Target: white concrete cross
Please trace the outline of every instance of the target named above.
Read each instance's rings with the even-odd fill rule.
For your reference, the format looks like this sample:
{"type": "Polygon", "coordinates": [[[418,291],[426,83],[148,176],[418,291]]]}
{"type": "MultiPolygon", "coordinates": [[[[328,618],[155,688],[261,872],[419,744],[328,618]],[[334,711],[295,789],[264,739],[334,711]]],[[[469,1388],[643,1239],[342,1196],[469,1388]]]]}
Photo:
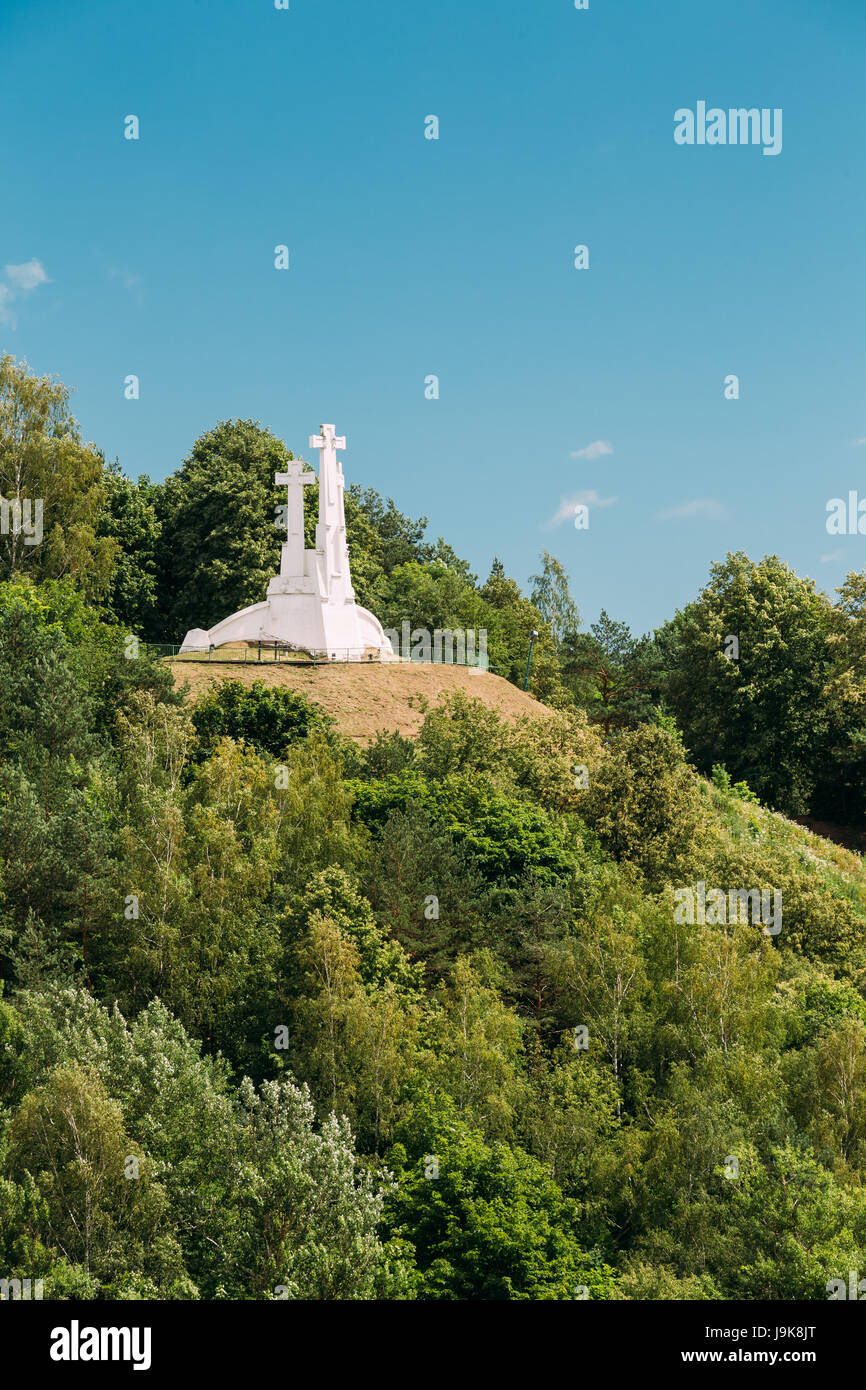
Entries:
{"type": "Polygon", "coordinates": [[[317,550],[324,555],[329,594],[343,583],[345,541],[342,496],[344,485],[341,465],[336,456],[337,450],[346,448],[346,436],[336,436],[334,424],[322,424],[318,435],[310,436],[310,447],[320,450],[319,481],[319,524],[316,538],[317,550]]]}
{"type": "Polygon", "coordinates": [[[334,424],[322,424],[319,435],[310,436],[309,443],[311,447],[326,452],[331,458],[337,450],[346,450],[346,436],[336,436],[334,424]]]}
{"type": "Polygon", "coordinates": [[[281,559],[281,575],[294,578],[304,576],[304,519],[303,486],[316,482],[316,473],[306,469],[302,459],[292,459],[289,464],[286,472],[275,474],[275,485],[288,488],[287,522],[287,540],[284,544],[281,559]]]}

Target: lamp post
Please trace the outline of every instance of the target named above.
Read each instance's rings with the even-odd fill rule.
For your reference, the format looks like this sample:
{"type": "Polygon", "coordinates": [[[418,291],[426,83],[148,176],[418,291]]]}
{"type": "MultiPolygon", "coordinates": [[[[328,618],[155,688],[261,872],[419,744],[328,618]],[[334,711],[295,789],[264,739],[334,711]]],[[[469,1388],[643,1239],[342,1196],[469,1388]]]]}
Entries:
{"type": "Polygon", "coordinates": [[[530,641],[524,683],[524,690],[528,690],[528,683],[530,671],[530,667],[533,645],[534,641],[539,635],[536,630],[532,630],[530,634],[530,641]]]}

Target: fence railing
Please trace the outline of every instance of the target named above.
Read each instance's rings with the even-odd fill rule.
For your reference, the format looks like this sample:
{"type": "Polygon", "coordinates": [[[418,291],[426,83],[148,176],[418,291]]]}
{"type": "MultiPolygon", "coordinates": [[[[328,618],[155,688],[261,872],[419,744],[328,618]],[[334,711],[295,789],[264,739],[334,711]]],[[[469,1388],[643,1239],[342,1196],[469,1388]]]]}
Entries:
{"type": "Polygon", "coordinates": [[[228,645],[217,647],[185,648],[177,644],[147,642],[143,644],[149,652],[161,657],[187,662],[262,664],[279,664],[305,666],[339,663],[358,663],[399,662],[402,658],[382,654],[382,649],[361,649],[357,648],[320,650],[299,649],[288,644],[266,643],[247,645],[228,645]]]}

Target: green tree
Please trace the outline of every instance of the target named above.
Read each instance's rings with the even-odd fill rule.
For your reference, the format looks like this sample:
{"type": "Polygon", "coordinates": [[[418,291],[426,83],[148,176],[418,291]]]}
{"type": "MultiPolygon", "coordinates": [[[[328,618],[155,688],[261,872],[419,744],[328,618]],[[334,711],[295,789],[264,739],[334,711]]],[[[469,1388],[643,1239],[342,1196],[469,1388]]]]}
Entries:
{"type": "Polygon", "coordinates": [[[829,754],[818,769],[817,782],[810,808],[816,818],[828,817],[848,825],[862,822],[866,809],[866,571],[849,573],[839,591],[827,644],[830,662],[825,693],[829,726],[829,754]]]}
{"type": "Polygon", "coordinates": [[[192,712],[193,723],[199,740],[199,756],[209,756],[220,738],[227,737],[245,742],[261,754],[280,757],[292,743],[305,736],[313,725],[323,729],[333,723],[328,716],[298,693],[282,687],[267,687],[260,679],[248,686],[240,680],[224,678],[210,688],[196,703],[192,712]]]}
{"type": "Polygon", "coordinates": [[[412,960],[422,962],[429,979],[438,980],[445,975],[459,953],[494,945],[496,923],[492,905],[494,891],[469,852],[457,844],[442,824],[432,824],[427,810],[415,801],[402,810],[396,809],[388,816],[365,870],[364,889],[380,923],[393,933],[412,960]]]}
{"type": "Polygon", "coordinates": [[[828,1279],[847,1279],[849,1270],[858,1268],[866,1225],[866,1203],[860,1190],[840,1186],[809,1152],[790,1143],[773,1146],[766,1162],[741,1161],[739,1180],[725,1183],[716,1219],[722,1234],[718,1259],[720,1283],[729,1297],[761,1300],[826,1299],[828,1279]]]}
{"type": "Polygon", "coordinates": [[[15,523],[14,512],[0,540],[0,579],[26,574],[34,580],[67,576],[92,599],[104,595],[110,583],[116,543],[110,536],[99,534],[100,522],[108,501],[103,459],[95,448],[82,442],[78,425],[69,409],[68,388],[51,378],[34,376],[8,353],[0,357],[0,503],[22,507],[23,523],[15,523]],[[28,528],[26,504],[30,506],[28,528]]]}
{"type": "MultiPolygon", "coordinates": [[[[184,1261],[203,1298],[360,1298],[405,1296],[411,1275],[400,1245],[380,1242],[378,1228],[387,1175],[376,1181],[356,1158],[347,1122],[327,1119],[318,1127],[308,1093],[287,1078],[256,1088],[247,1080],[237,1088],[224,1061],[208,1056],[158,1000],[130,1021],[98,1004],[85,990],[52,990],[20,996],[19,1013],[5,1033],[0,1013],[0,1099],[25,1093],[34,1113],[44,1114],[43,1089],[60,1067],[88,1075],[90,1091],[101,1100],[94,1114],[107,1117],[88,1153],[105,1153],[104,1129],[116,1133],[122,1107],[126,1154],[144,1154],[152,1188],[155,1171],[169,1204],[162,1223],[182,1244],[184,1261]]],[[[28,1188],[26,1171],[12,1195],[19,1223],[44,1200],[28,1188]]],[[[103,1182],[108,1216],[118,1223],[112,1173],[98,1167],[94,1179],[103,1182]]],[[[96,1292],[82,1290],[58,1296],[94,1297],[96,1292]]],[[[135,1269],[136,1246],[129,1246],[130,1269],[135,1269]]]]}
{"type": "Polygon", "coordinates": [[[486,607],[477,590],[458,572],[450,568],[439,558],[426,563],[411,560],[394,568],[384,583],[378,614],[385,628],[402,632],[402,624],[408,621],[410,634],[416,629],[429,632],[431,644],[435,631],[472,629],[477,632],[486,627],[486,607]]]}
{"type": "Polygon", "coordinates": [[[376,1180],[356,1159],[349,1122],[331,1115],[316,1129],[314,1109],[306,1091],[286,1080],[265,1083],[257,1094],[249,1080],[241,1084],[240,1099],[244,1114],[243,1153],[247,1163],[248,1187],[244,1203],[246,1241],[244,1263],[250,1296],[313,1300],[400,1298],[412,1289],[411,1253],[400,1239],[383,1242],[378,1235],[390,1179],[376,1180]]]}
{"type": "Polygon", "coordinates": [[[786,1061],[793,1113],[819,1153],[844,1173],[845,1169],[863,1170],[866,1164],[866,1027],[860,1018],[845,1017],[826,1029],[814,1046],[792,1054],[786,1061]]]}
{"type": "MultiPolygon", "coordinates": [[[[564,1008],[576,1028],[585,1027],[588,1049],[604,1058],[618,1087],[622,1085],[633,1033],[639,1025],[646,992],[646,979],[643,959],[635,940],[635,932],[620,909],[615,908],[610,917],[606,914],[585,925],[579,936],[570,941],[563,953],[561,987],[565,1002],[564,1008]]],[[[621,1114],[621,1104],[618,1100],[617,1114],[621,1114]]]]}
{"type": "Polygon", "coordinates": [[[441,1110],[434,1118],[417,1117],[407,1135],[388,1157],[400,1184],[387,1203],[387,1229],[413,1245],[420,1278],[418,1298],[438,1300],[561,1300],[610,1297],[614,1286],[614,1273],[597,1256],[583,1251],[577,1235],[577,1212],[539,1162],[523,1150],[503,1143],[485,1144],[481,1135],[441,1110]]]}
{"type": "Polygon", "coordinates": [[[99,535],[113,539],[116,544],[110,587],[106,595],[106,604],[118,623],[140,636],[157,641],[162,638],[157,603],[158,566],[157,551],[161,530],[157,510],[159,487],[143,474],[134,483],[123,474],[116,460],[105,468],[106,505],[98,527],[99,535]]]}
{"type": "Polygon", "coordinates": [[[98,1080],[76,1066],[56,1068],[44,1083],[24,1098],[11,1124],[8,1161],[10,1174],[19,1180],[29,1173],[45,1201],[44,1241],[72,1264],[97,1277],[107,1297],[188,1297],[196,1294],[184,1268],[179,1244],[167,1220],[169,1213],[164,1189],[152,1179],[152,1165],[145,1154],[137,1152],[124,1128],[121,1106],[111,1100],[98,1080]]]}
{"type": "Polygon", "coordinates": [[[660,656],[655,642],[649,638],[635,639],[626,624],[613,621],[603,609],[600,617],[587,634],[567,633],[561,646],[560,653],[564,671],[579,703],[586,708],[593,722],[600,724],[608,735],[612,729],[629,727],[651,718],[661,681],[660,656]]]}
{"type": "Polygon", "coordinates": [[[110,880],[113,849],[106,807],[113,775],[104,762],[95,726],[97,711],[61,626],[48,620],[35,590],[28,584],[2,586],[0,593],[0,775],[0,889],[5,897],[6,921],[0,928],[1,971],[20,985],[61,977],[67,978],[88,961],[89,940],[110,880]]]}
{"type": "Polygon", "coordinates": [[[766,802],[792,815],[807,811],[822,757],[826,757],[828,718],[823,692],[830,665],[828,639],[834,622],[831,602],[815,590],[814,581],[799,578],[774,555],[753,563],[741,552],[712,567],[709,584],[657,634],[667,667],[665,696],[683,732],[686,745],[700,770],[708,775],[715,762],[725,766],[734,780],[744,780],[766,802]]]}
{"type": "Polygon", "coordinates": [[[544,550],[541,555],[542,565],[541,573],[531,576],[530,581],[533,586],[530,599],[549,626],[554,642],[558,645],[566,634],[576,632],[580,622],[578,608],[571,595],[567,574],[561,562],[544,550]]]}
{"type": "Polygon", "coordinates": [[[525,1092],[519,1068],[522,1048],[522,1026],[514,1011],[505,1006],[484,976],[496,978],[492,958],[480,954],[474,964],[466,957],[458,957],[449,982],[438,989],[439,1010],[432,1031],[436,1061],[432,1068],[433,1081],[450,1096],[463,1120],[486,1137],[509,1138],[513,1132],[515,1117],[525,1092]]]}
{"type": "Polygon", "coordinates": [[[617,857],[637,865],[652,883],[660,884],[683,868],[698,846],[705,819],[697,779],[685,760],[679,738],[662,728],[645,725],[613,736],[609,755],[590,778],[590,786],[581,805],[581,813],[598,834],[604,847],[617,857]]]}
{"type": "Polygon", "coordinates": [[[274,509],[281,503],[273,478],[293,456],[281,441],[254,421],[235,420],[223,422],[197,439],[178,472],[170,477],[159,492],[157,509],[161,528],[159,547],[159,611],[166,627],[164,641],[180,641],[192,627],[208,628],[245,606],[263,599],[269,580],[278,571],[281,540],[274,509]]]}
{"type": "Polygon", "coordinates": [[[291,1057],[296,1074],[309,1083],[323,1115],[331,1111],[349,1120],[364,1148],[377,1154],[391,1138],[404,1087],[416,1064],[418,1048],[419,1008],[391,979],[364,984],[359,946],[331,919],[315,911],[296,953],[302,981],[301,991],[292,1002],[291,1057]]]}
{"type": "Polygon", "coordinates": [[[101,989],[132,1010],[159,995],[193,1032],[237,1058],[245,1055],[243,1041],[255,1027],[263,1027],[280,947],[278,915],[272,911],[269,896],[280,862],[280,800],[269,767],[253,753],[227,739],[218,744],[212,756],[185,779],[191,735],[187,717],[143,699],[137,720],[127,723],[127,763],[120,838],[125,856],[112,911],[102,919],[98,953],[101,989]]]}
{"type": "Polygon", "coordinates": [[[353,484],[346,495],[347,529],[350,511],[360,512],[369,522],[377,535],[380,560],[384,573],[389,576],[395,568],[413,561],[424,562],[432,557],[432,550],[423,540],[428,518],[422,517],[414,520],[400,513],[390,496],[386,501],[373,489],[363,489],[357,484],[353,484]]]}
{"type": "Polygon", "coordinates": [[[506,575],[501,561],[494,557],[489,577],[480,592],[488,607],[486,622],[488,634],[489,670],[523,688],[531,634],[535,630],[539,636],[533,642],[530,686],[538,698],[557,705],[568,702],[569,696],[563,685],[561,668],[553,635],[547,622],[535,604],[522,594],[517,583],[506,575]]]}

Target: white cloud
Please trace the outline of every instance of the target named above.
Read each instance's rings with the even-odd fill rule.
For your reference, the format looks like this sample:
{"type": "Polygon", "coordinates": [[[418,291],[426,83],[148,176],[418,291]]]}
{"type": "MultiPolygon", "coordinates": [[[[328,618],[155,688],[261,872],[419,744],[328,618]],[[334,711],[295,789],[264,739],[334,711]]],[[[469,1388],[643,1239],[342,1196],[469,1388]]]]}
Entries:
{"type": "Polygon", "coordinates": [[[137,273],[122,269],[110,269],[109,274],[110,279],[119,280],[123,287],[135,297],[137,303],[140,307],[143,299],[142,290],[142,277],[137,273]]]}
{"type": "Polygon", "coordinates": [[[29,261],[18,265],[6,264],[5,269],[5,277],[15,291],[26,293],[49,280],[44,268],[38,259],[34,258],[29,261]]]}
{"type": "Polygon", "coordinates": [[[824,554],[820,556],[820,562],[823,564],[833,562],[842,558],[843,552],[841,551],[835,551],[824,554]]]}
{"type": "Polygon", "coordinates": [[[6,283],[0,282],[0,323],[10,324],[14,328],[17,323],[17,316],[9,307],[16,298],[29,293],[40,285],[49,282],[44,268],[38,259],[34,258],[29,261],[18,265],[7,264],[4,269],[6,283]]]}
{"type": "Polygon", "coordinates": [[[597,491],[591,489],[579,492],[567,498],[562,498],[557,510],[546,524],[550,527],[557,526],[568,520],[573,519],[576,507],[583,505],[590,507],[603,508],[613,505],[618,500],[616,497],[602,498],[597,491]]]}
{"type": "Polygon", "coordinates": [[[698,516],[703,516],[712,519],[724,519],[727,515],[727,511],[723,504],[715,499],[705,498],[707,499],[694,499],[658,513],[658,520],[683,519],[698,516]]]}
{"type": "Polygon", "coordinates": [[[852,440],[852,447],[866,446],[866,437],[863,437],[852,440]]]}
{"type": "Polygon", "coordinates": [[[602,440],[598,440],[591,443],[583,448],[570,453],[571,459],[582,459],[591,460],[614,453],[613,448],[609,441],[602,440]]]}

